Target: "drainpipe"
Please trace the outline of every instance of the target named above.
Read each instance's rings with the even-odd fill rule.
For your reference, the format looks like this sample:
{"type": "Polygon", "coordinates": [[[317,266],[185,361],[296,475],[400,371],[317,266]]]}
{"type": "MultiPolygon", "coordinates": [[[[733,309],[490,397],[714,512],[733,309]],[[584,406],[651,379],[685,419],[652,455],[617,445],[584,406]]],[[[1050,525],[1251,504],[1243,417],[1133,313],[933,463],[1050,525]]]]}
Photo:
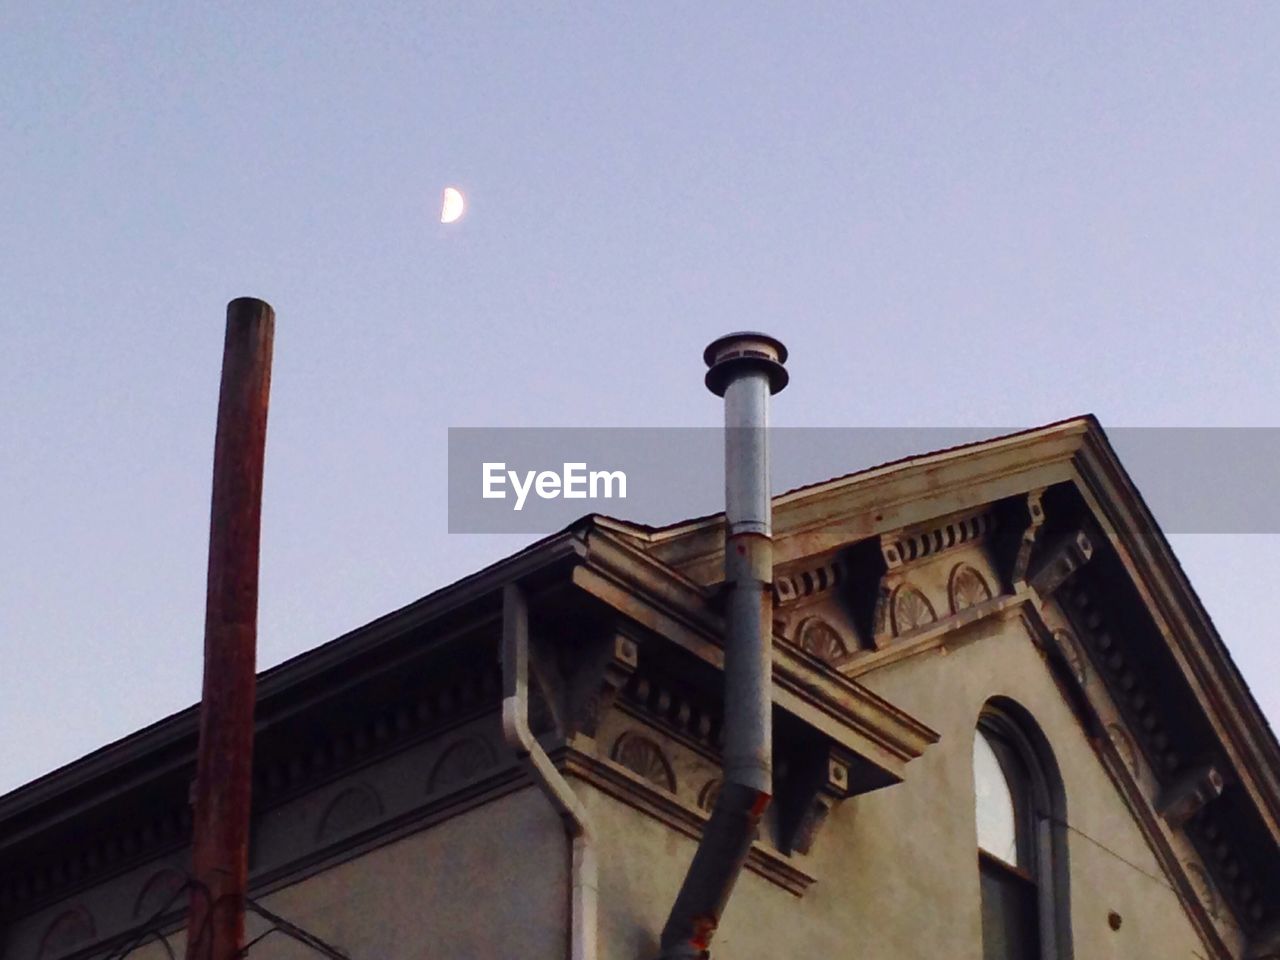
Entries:
{"type": "Polygon", "coordinates": [[[725,462],[726,520],[724,578],[726,621],[724,644],[724,748],[722,785],[714,809],[661,936],[662,960],[685,960],[709,957],[709,945],[752,845],[772,794],[772,539],[767,434],[769,397],[787,386],[786,349],[777,339],[761,333],[734,333],[716,340],[705,350],[706,386],[725,402],[725,462]]]}
{"type": "Polygon", "coordinates": [[[597,861],[588,814],[583,804],[534,737],[528,723],[528,662],[529,654],[528,609],[524,590],[513,581],[503,588],[502,674],[504,695],[502,713],[503,729],[506,740],[560,815],[571,843],[571,917],[569,951],[570,960],[595,960],[597,953],[597,861]]]}

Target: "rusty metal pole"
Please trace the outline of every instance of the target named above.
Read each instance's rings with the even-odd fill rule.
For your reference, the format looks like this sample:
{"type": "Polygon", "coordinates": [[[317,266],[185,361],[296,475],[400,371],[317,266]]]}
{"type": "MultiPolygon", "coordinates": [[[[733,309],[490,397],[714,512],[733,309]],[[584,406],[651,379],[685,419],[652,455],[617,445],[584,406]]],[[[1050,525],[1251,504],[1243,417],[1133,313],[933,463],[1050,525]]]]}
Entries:
{"type": "Polygon", "coordinates": [[[194,823],[192,870],[194,881],[188,917],[187,960],[231,960],[243,946],[251,793],[261,495],[275,313],[265,301],[241,297],[228,304],[214,455],[202,694],[196,780],[193,789],[194,823]]]}

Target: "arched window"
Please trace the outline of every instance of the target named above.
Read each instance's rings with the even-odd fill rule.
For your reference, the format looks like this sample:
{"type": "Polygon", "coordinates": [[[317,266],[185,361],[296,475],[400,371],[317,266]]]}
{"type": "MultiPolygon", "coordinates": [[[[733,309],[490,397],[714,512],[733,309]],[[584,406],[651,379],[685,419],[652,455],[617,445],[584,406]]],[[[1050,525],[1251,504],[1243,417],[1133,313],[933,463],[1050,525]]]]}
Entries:
{"type": "Polygon", "coordinates": [[[1065,799],[1056,767],[1046,741],[1023,710],[1008,701],[994,701],[983,710],[975,735],[973,755],[976,827],[982,906],[983,960],[1068,960],[1071,955],[1067,892],[1065,825],[1065,799]]]}

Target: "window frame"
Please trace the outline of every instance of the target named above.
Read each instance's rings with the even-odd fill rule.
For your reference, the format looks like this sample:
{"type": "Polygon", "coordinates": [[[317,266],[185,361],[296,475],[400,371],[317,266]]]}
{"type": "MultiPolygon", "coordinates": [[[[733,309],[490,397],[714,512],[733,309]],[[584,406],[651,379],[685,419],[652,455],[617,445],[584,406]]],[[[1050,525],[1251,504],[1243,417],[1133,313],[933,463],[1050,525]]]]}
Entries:
{"type": "Polygon", "coordinates": [[[1059,770],[1046,738],[1027,710],[1009,698],[997,697],[985,704],[974,727],[975,736],[984,736],[995,754],[1014,798],[1015,834],[1020,862],[1025,857],[1026,868],[1010,864],[976,846],[976,805],[974,823],[977,867],[1001,870],[1035,887],[1038,925],[1039,960],[1072,960],[1066,796],[1059,770]]]}

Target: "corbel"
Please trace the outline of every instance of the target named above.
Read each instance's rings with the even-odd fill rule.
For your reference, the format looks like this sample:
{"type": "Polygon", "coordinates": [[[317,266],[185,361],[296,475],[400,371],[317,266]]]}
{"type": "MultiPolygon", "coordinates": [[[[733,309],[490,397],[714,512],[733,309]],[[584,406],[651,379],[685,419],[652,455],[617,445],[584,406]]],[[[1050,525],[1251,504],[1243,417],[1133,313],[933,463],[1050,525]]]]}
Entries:
{"type": "Polygon", "coordinates": [[[894,639],[894,633],[891,612],[894,589],[900,579],[898,575],[906,565],[901,549],[900,531],[879,535],[878,544],[882,574],[875,585],[871,635],[874,648],[881,649],[894,639]]]}
{"type": "Polygon", "coordinates": [[[1172,828],[1176,829],[1182,826],[1209,803],[1221,795],[1224,787],[1224,778],[1212,764],[1199,767],[1187,773],[1163,790],[1157,800],[1156,810],[1172,828]]]}
{"type": "Polygon", "coordinates": [[[839,801],[850,795],[853,758],[830,744],[801,750],[788,759],[788,775],[780,787],[778,800],[779,847],[786,853],[808,853],[820,829],[830,812],[839,801]]]}
{"type": "Polygon", "coordinates": [[[585,650],[576,651],[573,656],[574,664],[568,678],[564,729],[567,739],[580,735],[595,739],[602,719],[612,707],[619,693],[638,666],[639,642],[621,627],[617,627],[588,642],[585,650]]]}
{"type": "Polygon", "coordinates": [[[1094,550],[1092,539],[1082,530],[1076,530],[1063,536],[1047,550],[1035,573],[1031,577],[1030,583],[1041,596],[1047,598],[1064,583],[1092,557],[1094,550]]]}
{"type": "MultiPolygon", "coordinates": [[[[874,647],[881,647],[890,636],[888,611],[891,588],[886,579],[890,566],[885,544],[891,542],[889,537],[882,535],[860,541],[849,547],[840,557],[841,566],[846,573],[842,593],[847,603],[852,624],[856,636],[870,639],[874,647]]],[[[901,559],[894,548],[887,551],[893,558],[893,567],[901,566],[901,559]]]]}
{"type": "Polygon", "coordinates": [[[784,572],[774,571],[773,589],[774,611],[773,628],[775,633],[787,637],[792,637],[793,619],[797,616],[796,609],[821,598],[841,585],[846,575],[845,569],[838,557],[830,557],[821,562],[809,562],[805,567],[793,567],[784,572]]]}
{"type": "Polygon", "coordinates": [[[529,646],[529,724],[533,734],[540,735],[564,730],[566,723],[566,710],[563,693],[563,683],[554,648],[546,638],[535,636],[529,646]]]}
{"type": "Polygon", "coordinates": [[[1005,587],[1014,593],[1026,583],[1033,551],[1045,524],[1046,516],[1043,504],[1044,488],[1037,488],[1022,496],[1003,501],[999,508],[1001,518],[998,524],[994,541],[994,547],[998,568],[1005,581],[1005,587]]]}

